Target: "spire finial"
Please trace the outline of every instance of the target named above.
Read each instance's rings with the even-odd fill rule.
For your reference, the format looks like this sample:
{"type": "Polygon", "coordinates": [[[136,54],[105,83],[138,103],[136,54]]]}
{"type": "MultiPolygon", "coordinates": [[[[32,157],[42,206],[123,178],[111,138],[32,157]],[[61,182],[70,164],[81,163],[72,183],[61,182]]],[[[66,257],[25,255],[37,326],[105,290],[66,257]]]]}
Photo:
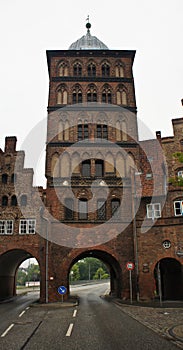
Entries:
{"type": "Polygon", "coordinates": [[[86,26],[88,33],[90,32],[91,25],[89,21],[89,16],[88,14],[86,21],[87,21],[86,26]]]}

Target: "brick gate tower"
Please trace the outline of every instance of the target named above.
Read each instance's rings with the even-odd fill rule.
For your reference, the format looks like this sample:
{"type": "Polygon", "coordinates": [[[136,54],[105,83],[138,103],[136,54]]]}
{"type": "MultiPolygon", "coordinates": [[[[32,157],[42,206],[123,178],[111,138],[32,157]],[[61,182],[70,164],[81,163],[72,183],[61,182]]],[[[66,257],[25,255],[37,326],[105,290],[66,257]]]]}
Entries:
{"type": "Polygon", "coordinates": [[[50,301],[59,299],[57,287],[62,284],[66,285],[69,292],[69,272],[74,263],[84,257],[90,256],[101,259],[109,268],[111,279],[111,293],[123,297],[129,297],[128,277],[125,267],[127,261],[134,261],[134,236],[132,220],[133,209],[131,199],[132,194],[131,183],[133,164],[138,168],[139,156],[135,93],[132,69],[135,51],[119,50],[109,50],[106,45],[90,33],[91,23],[86,23],[87,33],[71,45],[68,50],[47,51],[47,56],[49,76],[49,89],[46,164],[47,194],[47,207],[51,215],[49,219],[50,225],[50,239],[48,251],[48,297],[50,301]]]}
{"type": "MultiPolygon", "coordinates": [[[[90,33],[91,25],[87,22],[87,33],[71,45],[68,50],[47,51],[49,78],[49,90],[45,173],[47,181],[47,188],[33,187],[33,169],[24,168],[25,152],[16,150],[16,136],[6,137],[4,150],[0,150],[0,299],[7,299],[16,295],[16,279],[18,268],[24,260],[35,257],[40,267],[40,302],[60,301],[58,287],[62,285],[67,286],[66,300],[69,295],[69,277],[72,266],[78,261],[86,257],[98,258],[106,265],[110,274],[110,291],[112,295],[125,299],[130,299],[128,262],[132,262],[135,267],[132,273],[133,298],[139,300],[152,300],[158,297],[167,300],[182,300],[183,292],[183,236],[182,232],[183,214],[182,178],[183,174],[183,118],[173,119],[173,128],[174,136],[161,138],[161,131],[156,131],[156,138],[139,141],[138,134],[134,83],[132,68],[136,51],[112,50],[90,33]]],[[[37,143],[31,153],[37,152],[37,143]]]]}

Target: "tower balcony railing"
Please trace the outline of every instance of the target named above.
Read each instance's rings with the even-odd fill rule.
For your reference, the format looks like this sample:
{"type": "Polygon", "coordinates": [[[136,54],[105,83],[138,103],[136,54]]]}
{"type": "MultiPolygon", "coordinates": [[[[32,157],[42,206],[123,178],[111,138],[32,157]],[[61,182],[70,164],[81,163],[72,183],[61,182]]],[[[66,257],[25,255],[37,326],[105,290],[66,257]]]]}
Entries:
{"type": "Polygon", "coordinates": [[[130,186],[130,178],[123,178],[115,176],[89,176],[91,177],[83,176],[74,176],[70,178],[57,177],[59,178],[52,178],[50,182],[50,185],[56,187],[64,186],[79,187],[90,187],[93,183],[93,185],[101,187],[101,186],[114,187],[123,187],[130,186]]]}

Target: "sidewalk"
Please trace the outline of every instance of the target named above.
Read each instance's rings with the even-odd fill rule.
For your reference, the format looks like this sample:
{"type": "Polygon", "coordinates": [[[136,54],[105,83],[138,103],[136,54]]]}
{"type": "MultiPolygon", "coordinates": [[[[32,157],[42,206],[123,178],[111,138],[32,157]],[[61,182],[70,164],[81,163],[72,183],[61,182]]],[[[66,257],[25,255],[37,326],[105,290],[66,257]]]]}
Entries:
{"type": "Polygon", "coordinates": [[[158,302],[148,303],[150,304],[144,303],[138,303],[130,304],[123,301],[119,299],[113,299],[111,300],[117,304],[124,312],[132,317],[138,321],[162,336],[174,342],[183,350],[183,302],[163,302],[162,307],[158,306],[158,302]]]}

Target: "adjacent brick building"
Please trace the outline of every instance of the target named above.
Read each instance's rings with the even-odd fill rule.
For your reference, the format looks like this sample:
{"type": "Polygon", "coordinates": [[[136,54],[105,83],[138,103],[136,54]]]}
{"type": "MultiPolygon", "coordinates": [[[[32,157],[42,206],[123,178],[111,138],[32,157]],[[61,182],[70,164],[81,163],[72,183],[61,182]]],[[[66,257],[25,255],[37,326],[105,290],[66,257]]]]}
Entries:
{"type": "Polygon", "coordinates": [[[163,299],[183,299],[183,278],[182,265],[183,249],[182,218],[183,208],[182,187],[183,167],[181,161],[183,119],[173,119],[174,137],[161,138],[161,133],[157,132],[155,140],[139,141],[133,73],[133,63],[136,51],[118,50],[110,50],[98,39],[90,34],[90,23],[87,23],[87,34],[70,46],[69,50],[47,51],[48,68],[50,81],[49,91],[46,153],[46,167],[45,174],[47,181],[46,189],[32,187],[33,169],[23,169],[24,152],[15,150],[16,139],[12,136],[6,139],[4,152],[0,152],[1,180],[0,265],[0,297],[5,298],[15,294],[15,278],[17,269],[21,262],[31,256],[35,257],[40,265],[41,275],[41,301],[55,301],[60,300],[57,290],[59,285],[65,285],[69,291],[69,275],[71,267],[79,260],[88,256],[101,259],[109,268],[111,280],[111,294],[125,299],[129,299],[129,273],[126,267],[127,262],[134,262],[135,268],[132,273],[133,283],[133,297],[141,300],[152,299],[160,293],[160,279],[163,299]]]}

